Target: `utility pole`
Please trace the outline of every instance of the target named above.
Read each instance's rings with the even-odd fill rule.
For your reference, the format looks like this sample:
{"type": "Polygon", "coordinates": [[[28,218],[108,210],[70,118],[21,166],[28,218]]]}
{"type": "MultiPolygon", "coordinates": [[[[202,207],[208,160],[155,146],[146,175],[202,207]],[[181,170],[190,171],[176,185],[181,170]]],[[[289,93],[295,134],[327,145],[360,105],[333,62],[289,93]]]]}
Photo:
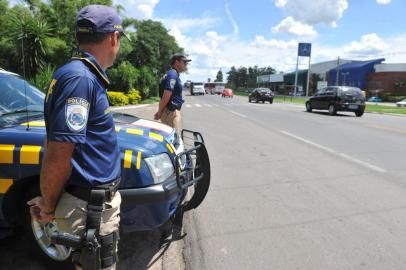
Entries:
{"type": "Polygon", "coordinates": [[[308,71],[307,76],[306,92],[306,96],[310,95],[309,94],[309,83],[310,79],[311,65],[311,54],[309,57],[308,71]]]}
{"type": "Polygon", "coordinates": [[[336,75],[336,86],[340,85],[339,84],[339,68],[340,62],[340,58],[339,55],[337,60],[336,75]]]}
{"type": "Polygon", "coordinates": [[[298,68],[299,54],[298,54],[297,58],[296,71],[295,76],[294,91],[294,96],[296,96],[297,87],[298,75],[298,68]]]}

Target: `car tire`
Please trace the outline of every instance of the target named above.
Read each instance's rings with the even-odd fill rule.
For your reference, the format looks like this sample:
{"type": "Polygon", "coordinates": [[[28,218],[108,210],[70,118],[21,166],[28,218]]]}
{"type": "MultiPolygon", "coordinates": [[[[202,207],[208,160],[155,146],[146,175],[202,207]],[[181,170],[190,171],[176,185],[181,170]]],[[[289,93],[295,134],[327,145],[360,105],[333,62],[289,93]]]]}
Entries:
{"type": "Polygon", "coordinates": [[[23,232],[27,243],[37,259],[42,262],[47,269],[69,270],[74,269],[74,265],[72,262],[70,249],[66,248],[67,247],[51,244],[47,245],[46,241],[48,238],[44,236],[46,233],[42,226],[37,222],[32,220],[30,213],[30,209],[26,202],[35,197],[40,196],[39,184],[33,184],[28,187],[27,191],[23,195],[23,199],[20,206],[20,212],[23,232]],[[49,254],[58,254],[53,257],[49,254]],[[43,238],[40,238],[41,234],[43,238]]]}
{"type": "Polygon", "coordinates": [[[270,104],[273,104],[273,99],[270,99],[269,103],[270,101],[270,104]]]}
{"type": "Polygon", "coordinates": [[[361,117],[364,113],[364,111],[356,111],[355,113],[356,117],[361,117]]]}
{"type": "Polygon", "coordinates": [[[328,108],[329,114],[332,115],[336,115],[337,112],[335,107],[334,104],[330,104],[328,108]]]}
{"type": "Polygon", "coordinates": [[[252,102],[250,98],[249,98],[248,102],[249,101],[250,104],[252,102]]]}
{"type": "Polygon", "coordinates": [[[312,112],[312,107],[310,102],[307,102],[306,105],[306,111],[308,112],[312,112]]]}

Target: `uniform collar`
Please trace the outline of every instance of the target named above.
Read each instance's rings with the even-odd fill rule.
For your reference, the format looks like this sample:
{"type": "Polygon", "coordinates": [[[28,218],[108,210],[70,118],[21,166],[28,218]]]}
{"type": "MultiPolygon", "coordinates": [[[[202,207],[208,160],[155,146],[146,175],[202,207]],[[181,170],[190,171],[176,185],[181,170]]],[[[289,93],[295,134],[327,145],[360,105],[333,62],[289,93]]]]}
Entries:
{"type": "Polygon", "coordinates": [[[74,60],[80,60],[82,61],[90,67],[95,75],[98,76],[105,84],[107,88],[110,84],[110,82],[105,72],[101,67],[94,56],[88,52],[86,52],[82,51],[78,49],[74,51],[74,52],[71,59],[74,60]]]}

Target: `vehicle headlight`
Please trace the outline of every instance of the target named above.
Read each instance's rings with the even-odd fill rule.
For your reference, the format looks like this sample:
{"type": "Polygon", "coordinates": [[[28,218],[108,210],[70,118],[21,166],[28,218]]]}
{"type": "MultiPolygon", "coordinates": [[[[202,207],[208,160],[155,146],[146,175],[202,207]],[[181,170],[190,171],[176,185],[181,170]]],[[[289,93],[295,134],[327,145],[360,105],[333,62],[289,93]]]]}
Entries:
{"type": "Polygon", "coordinates": [[[158,155],[147,158],[144,159],[149,168],[155,183],[156,184],[162,183],[172,175],[174,174],[174,167],[169,157],[166,153],[163,153],[158,155]]]}

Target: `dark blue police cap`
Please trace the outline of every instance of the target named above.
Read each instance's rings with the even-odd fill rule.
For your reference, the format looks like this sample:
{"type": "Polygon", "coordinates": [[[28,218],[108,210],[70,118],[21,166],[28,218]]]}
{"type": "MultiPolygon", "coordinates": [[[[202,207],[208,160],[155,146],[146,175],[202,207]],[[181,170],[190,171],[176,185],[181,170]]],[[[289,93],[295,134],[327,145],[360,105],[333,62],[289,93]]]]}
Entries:
{"type": "Polygon", "coordinates": [[[183,61],[185,62],[189,62],[193,60],[187,58],[184,54],[180,53],[177,53],[173,55],[171,60],[172,64],[177,60],[183,61]]]}
{"type": "Polygon", "coordinates": [[[111,33],[117,31],[124,34],[124,31],[122,25],[122,21],[119,17],[115,9],[111,7],[103,5],[89,5],[82,8],[79,12],[76,18],[76,32],[85,34],[104,33],[111,33]]]}

